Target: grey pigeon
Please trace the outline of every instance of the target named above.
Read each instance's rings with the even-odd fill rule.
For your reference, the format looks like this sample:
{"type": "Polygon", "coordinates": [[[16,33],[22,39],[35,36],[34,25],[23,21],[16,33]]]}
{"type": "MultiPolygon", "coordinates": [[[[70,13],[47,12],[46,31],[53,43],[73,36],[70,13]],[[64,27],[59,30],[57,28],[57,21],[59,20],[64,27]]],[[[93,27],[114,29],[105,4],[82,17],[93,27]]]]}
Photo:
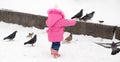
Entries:
{"type": "Polygon", "coordinates": [[[91,20],[91,18],[93,18],[95,11],[92,12],[88,14],[87,14],[81,18],[79,19],[85,21],[86,23],[87,20],[91,20]]]}
{"type": "Polygon", "coordinates": [[[112,50],[111,55],[115,55],[120,52],[120,48],[117,47],[120,46],[120,42],[115,42],[117,43],[113,42],[111,43],[95,43],[106,48],[111,48],[112,50]]]}

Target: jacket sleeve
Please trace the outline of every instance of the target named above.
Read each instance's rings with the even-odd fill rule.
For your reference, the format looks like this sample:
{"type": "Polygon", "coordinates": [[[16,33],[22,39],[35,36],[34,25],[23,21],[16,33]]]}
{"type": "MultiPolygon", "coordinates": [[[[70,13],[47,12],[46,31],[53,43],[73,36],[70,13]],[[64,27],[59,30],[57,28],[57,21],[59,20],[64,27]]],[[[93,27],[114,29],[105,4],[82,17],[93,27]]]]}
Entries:
{"type": "Polygon", "coordinates": [[[72,20],[62,19],[60,23],[58,23],[62,26],[66,26],[64,27],[69,26],[74,26],[76,24],[76,20],[72,20]]]}

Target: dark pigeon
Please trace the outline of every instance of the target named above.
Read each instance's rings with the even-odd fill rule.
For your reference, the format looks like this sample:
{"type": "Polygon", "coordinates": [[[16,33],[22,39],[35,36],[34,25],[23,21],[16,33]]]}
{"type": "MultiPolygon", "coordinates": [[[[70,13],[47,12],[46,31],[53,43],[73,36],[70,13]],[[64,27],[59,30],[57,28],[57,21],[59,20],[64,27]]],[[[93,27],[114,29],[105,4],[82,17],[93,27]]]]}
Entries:
{"type": "Polygon", "coordinates": [[[36,41],[37,39],[37,35],[34,35],[34,37],[28,41],[24,43],[24,45],[28,44],[32,44],[33,47],[33,45],[36,41]]]}
{"type": "Polygon", "coordinates": [[[13,40],[15,38],[17,31],[14,31],[13,33],[4,38],[4,40],[9,39],[9,40],[13,40]]]}
{"type": "Polygon", "coordinates": [[[83,9],[81,9],[80,12],[77,13],[77,14],[72,17],[71,18],[71,19],[78,18],[80,19],[82,17],[83,13],[83,9]]]}

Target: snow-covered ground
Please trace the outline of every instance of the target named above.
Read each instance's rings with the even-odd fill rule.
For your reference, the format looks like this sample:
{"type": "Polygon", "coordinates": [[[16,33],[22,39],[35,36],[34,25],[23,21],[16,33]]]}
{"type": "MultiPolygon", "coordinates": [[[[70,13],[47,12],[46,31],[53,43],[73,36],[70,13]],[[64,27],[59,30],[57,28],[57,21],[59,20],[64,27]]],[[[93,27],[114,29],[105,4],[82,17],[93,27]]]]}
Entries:
{"type": "MultiPolygon", "coordinates": [[[[112,41],[113,40],[99,38],[95,38],[91,36],[77,35],[73,34],[73,38],[71,42],[72,43],[67,44],[63,44],[61,43],[60,51],[61,57],[55,59],[51,56],[50,51],[51,44],[47,39],[46,28],[42,30],[43,29],[38,29],[34,27],[24,27],[20,25],[8,23],[2,22],[0,22],[0,59],[1,57],[0,62],[42,62],[40,61],[45,62],[118,62],[120,61],[119,56],[120,58],[120,53],[119,53],[115,55],[111,55],[111,49],[107,49],[94,43],[95,42],[107,42],[111,43],[112,41]],[[32,47],[31,45],[24,45],[24,42],[28,41],[30,38],[25,37],[31,32],[35,32],[33,33],[37,34],[37,41],[34,45],[36,46],[32,47]],[[13,32],[13,31],[17,30],[18,31],[14,40],[12,41],[7,40],[3,40],[3,38],[7,36],[13,32]]],[[[66,32],[65,31],[64,38],[68,36],[69,34],[70,33],[66,32]]],[[[115,42],[118,42],[120,40],[115,40],[115,42]]]]}
{"type": "MultiPolygon", "coordinates": [[[[0,22],[0,62],[118,62],[120,61],[119,56],[120,58],[120,53],[119,53],[116,55],[111,55],[111,49],[107,49],[98,45],[97,45],[93,42],[112,42],[112,40],[99,38],[95,38],[91,36],[77,35],[73,34],[73,39],[70,44],[61,44],[60,52],[61,56],[60,58],[55,59],[50,55],[50,51],[51,43],[47,40],[46,27],[44,30],[38,29],[34,27],[24,27],[20,25],[8,23],[0,22]],[[24,42],[28,41],[30,38],[25,37],[27,36],[29,32],[35,32],[33,33],[37,34],[37,42],[35,43],[35,47],[31,47],[30,45],[24,45],[24,42]],[[15,41],[3,40],[3,38],[10,34],[17,29],[18,32],[14,40],[15,41]]],[[[104,24],[112,25],[116,25],[120,26],[119,16],[120,12],[120,1],[118,0],[51,0],[53,1],[47,0],[0,0],[0,9],[9,9],[15,11],[23,12],[28,13],[47,16],[47,11],[49,8],[53,8],[55,6],[59,6],[57,7],[64,11],[66,18],[70,19],[70,18],[82,9],[84,9],[84,15],[92,11],[95,11],[95,14],[93,18],[92,22],[98,23],[98,20],[103,20],[105,21],[104,24]]],[[[70,34],[66,32],[65,31],[64,38],[70,34]]],[[[113,41],[117,42],[120,40],[115,40],[113,41]]]]}

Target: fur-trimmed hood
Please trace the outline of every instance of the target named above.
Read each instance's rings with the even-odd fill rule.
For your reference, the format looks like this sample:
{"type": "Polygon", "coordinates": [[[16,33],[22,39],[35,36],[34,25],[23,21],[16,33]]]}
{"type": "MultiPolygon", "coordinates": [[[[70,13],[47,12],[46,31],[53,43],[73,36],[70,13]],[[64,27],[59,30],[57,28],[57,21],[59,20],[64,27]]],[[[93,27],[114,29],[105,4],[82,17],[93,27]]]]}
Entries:
{"type": "Polygon", "coordinates": [[[48,13],[48,17],[46,21],[46,23],[48,27],[52,27],[55,23],[61,19],[65,19],[63,18],[65,17],[63,12],[61,10],[57,9],[50,9],[46,12],[48,13]],[[52,21],[51,22],[51,20],[52,20],[52,21]]]}

